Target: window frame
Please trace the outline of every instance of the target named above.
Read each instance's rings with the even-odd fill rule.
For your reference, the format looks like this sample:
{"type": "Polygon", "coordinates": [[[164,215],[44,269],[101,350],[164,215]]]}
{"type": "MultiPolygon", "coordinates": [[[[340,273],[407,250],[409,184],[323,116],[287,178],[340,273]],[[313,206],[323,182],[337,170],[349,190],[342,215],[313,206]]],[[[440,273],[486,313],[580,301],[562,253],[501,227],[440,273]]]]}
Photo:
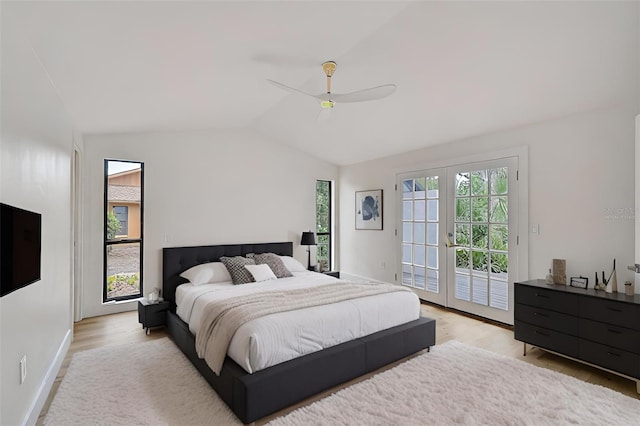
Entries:
{"type": "Polygon", "coordinates": [[[316,179],[316,233],[317,241],[316,260],[316,264],[319,265],[321,251],[319,248],[326,245],[327,249],[327,264],[328,271],[332,271],[334,266],[333,257],[333,217],[334,213],[333,208],[333,181],[324,179],[316,179]],[[319,232],[318,213],[318,183],[324,183],[328,184],[328,194],[327,199],[328,203],[327,210],[327,223],[328,232],[319,232]],[[325,245],[320,243],[320,237],[324,236],[328,236],[328,241],[325,245]]]}
{"type": "MultiPolygon", "coordinates": [[[[141,298],[144,293],[143,281],[144,225],[144,162],[132,160],[110,159],[104,159],[104,182],[103,187],[104,191],[103,198],[103,286],[102,284],[103,303],[109,303],[141,298]],[[109,167],[109,162],[133,163],[140,165],[140,234],[139,238],[115,238],[111,240],[108,239],[108,209],[109,201],[108,197],[109,179],[108,169],[109,167]],[[108,298],[108,247],[126,244],[136,243],[139,244],[139,292],[136,294],[108,298]]],[[[129,220],[127,220],[129,230],[131,225],[129,220]]]]}

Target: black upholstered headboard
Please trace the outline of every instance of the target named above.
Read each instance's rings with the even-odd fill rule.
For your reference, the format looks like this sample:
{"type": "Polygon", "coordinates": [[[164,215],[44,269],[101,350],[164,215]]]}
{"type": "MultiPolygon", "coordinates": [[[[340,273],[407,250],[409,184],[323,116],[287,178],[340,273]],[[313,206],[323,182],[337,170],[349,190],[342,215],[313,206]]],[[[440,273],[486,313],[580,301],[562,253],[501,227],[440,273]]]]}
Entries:
{"type": "Polygon", "coordinates": [[[278,242],[276,243],[240,244],[183,247],[163,248],[163,298],[171,303],[172,309],[175,309],[175,296],[176,288],[187,280],[179,276],[180,273],[198,264],[217,261],[223,256],[243,256],[249,253],[273,253],[286,256],[292,256],[293,252],[293,242],[278,242]]]}

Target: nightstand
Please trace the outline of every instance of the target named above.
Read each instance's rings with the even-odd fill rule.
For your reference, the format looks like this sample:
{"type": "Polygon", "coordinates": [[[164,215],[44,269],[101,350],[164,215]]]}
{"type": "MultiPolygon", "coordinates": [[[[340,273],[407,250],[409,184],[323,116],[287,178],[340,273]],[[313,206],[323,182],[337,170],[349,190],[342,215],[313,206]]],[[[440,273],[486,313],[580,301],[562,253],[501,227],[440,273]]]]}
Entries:
{"type": "Polygon", "coordinates": [[[145,330],[146,334],[149,334],[150,328],[166,325],[166,313],[169,308],[170,304],[168,301],[163,301],[155,303],[151,303],[146,299],[140,299],[138,305],[138,310],[139,322],[145,330]]]}
{"type": "Polygon", "coordinates": [[[340,272],[338,271],[326,271],[322,273],[339,279],[340,277],[340,272]]]}

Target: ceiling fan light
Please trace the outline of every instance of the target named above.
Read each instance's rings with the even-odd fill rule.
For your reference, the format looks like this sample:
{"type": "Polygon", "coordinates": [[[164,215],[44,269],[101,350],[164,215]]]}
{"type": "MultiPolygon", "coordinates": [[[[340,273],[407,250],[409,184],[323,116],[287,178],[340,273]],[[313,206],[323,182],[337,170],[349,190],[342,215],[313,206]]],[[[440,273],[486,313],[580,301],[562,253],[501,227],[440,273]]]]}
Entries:
{"type": "Polygon", "coordinates": [[[328,101],[321,101],[321,107],[324,108],[333,108],[335,104],[335,102],[330,100],[326,100],[328,101]]]}

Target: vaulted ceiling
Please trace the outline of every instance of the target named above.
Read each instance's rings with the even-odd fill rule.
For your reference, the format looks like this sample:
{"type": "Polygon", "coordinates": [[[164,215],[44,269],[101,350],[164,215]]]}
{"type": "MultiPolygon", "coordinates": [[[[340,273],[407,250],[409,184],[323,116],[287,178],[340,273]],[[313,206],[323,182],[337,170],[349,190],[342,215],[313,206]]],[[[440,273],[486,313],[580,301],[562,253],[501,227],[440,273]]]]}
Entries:
{"type": "Polygon", "coordinates": [[[79,132],[83,134],[196,130],[219,128],[254,128],[268,140],[289,145],[336,164],[350,164],[445,142],[622,103],[640,102],[640,2],[401,2],[397,1],[199,2],[52,2],[2,2],[2,11],[19,20],[35,52],[71,114],[79,132]],[[377,101],[336,105],[328,120],[318,121],[319,103],[310,97],[288,93],[266,82],[272,79],[307,92],[323,93],[326,85],[321,63],[332,59],[339,65],[333,79],[333,91],[343,93],[392,82],[398,86],[393,96],[377,101]]]}

